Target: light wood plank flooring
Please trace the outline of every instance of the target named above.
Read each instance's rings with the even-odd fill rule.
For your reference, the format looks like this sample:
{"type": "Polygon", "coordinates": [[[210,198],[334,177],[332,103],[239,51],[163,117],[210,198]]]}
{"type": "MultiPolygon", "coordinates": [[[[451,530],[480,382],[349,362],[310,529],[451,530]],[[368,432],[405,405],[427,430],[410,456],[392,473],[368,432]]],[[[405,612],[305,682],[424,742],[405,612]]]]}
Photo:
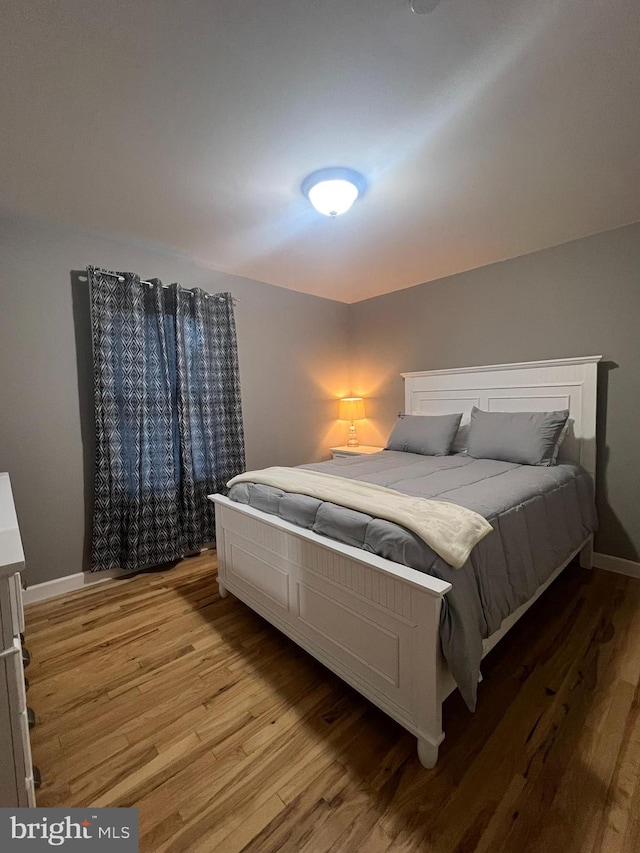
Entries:
{"type": "Polygon", "coordinates": [[[37,799],[40,806],[138,806],[142,850],[216,853],[297,851],[419,851],[493,853],[600,851],[630,853],[640,849],[640,581],[571,566],[486,660],[477,714],[470,714],[456,693],[445,703],[445,740],[434,772],[419,766],[412,737],[234,598],[218,599],[214,555],[204,554],[167,571],[113,581],[27,608],[27,644],[32,654],[29,699],[39,720],[32,733],[33,753],[44,780],[37,799]]]}

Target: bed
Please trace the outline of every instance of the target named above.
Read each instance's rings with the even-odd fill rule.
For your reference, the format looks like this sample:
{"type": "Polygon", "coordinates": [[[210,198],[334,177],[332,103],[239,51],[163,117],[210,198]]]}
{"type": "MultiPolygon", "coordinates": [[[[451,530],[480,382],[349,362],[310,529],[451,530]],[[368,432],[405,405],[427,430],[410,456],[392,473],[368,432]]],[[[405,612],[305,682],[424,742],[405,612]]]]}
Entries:
{"type": "MultiPolygon", "coordinates": [[[[457,686],[443,648],[450,654],[442,632],[445,618],[463,587],[464,569],[435,572],[439,577],[327,537],[256,508],[221,495],[211,495],[215,503],[220,595],[233,593],[416,736],[419,759],[425,767],[434,767],[442,738],[442,702],[457,686]]],[[[546,467],[544,477],[587,476],[595,477],[595,435],[597,366],[600,356],[405,374],[405,412],[412,415],[445,415],[462,412],[464,426],[474,406],[486,412],[546,412],[559,409],[569,410],[569,429],[561,447],[556,471],[546,467]]],[[[580,533],[558,547],[540,585],[532,588],[531,596],[502,619],[482,641],[477,653],[478,663],[576,556],[585,568],[591,565],[593,525],[583,524],[580,533]]],[[[474,469],[464,457],[456,456],[451,460],[436,460],[437,465],[455,469],[455,477],[474,469]]],[[[374,468],[397,469],[402,459],[393,462],[391,450],[366,460],[374,468]]],[[[469,686],[461,683],[459,672],[455,673],[467,704],[476,700],[469,686]]],[[[368,476],[352,470],[359,457],[345,462],[354,478],[368,476]]],[[[500,469],[500,477],[523,477],[521,472],[500,469]]],[[[483,547],[482,541],[471,554],[469,565],[483,547]]]]}

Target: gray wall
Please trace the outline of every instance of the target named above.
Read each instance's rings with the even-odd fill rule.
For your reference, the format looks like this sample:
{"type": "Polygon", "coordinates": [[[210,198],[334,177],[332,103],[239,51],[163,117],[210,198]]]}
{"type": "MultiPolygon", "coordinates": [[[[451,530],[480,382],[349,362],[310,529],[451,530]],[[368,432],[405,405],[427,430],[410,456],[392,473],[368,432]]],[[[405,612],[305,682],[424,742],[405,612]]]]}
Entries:
{"type": "Polygon", "coordinates": [[[93,435],[91,358],[87,286],[73,273],[90,264],[152,276],[213,292],[230,291],[239,301],[236,308],[248,468],[301,463],[328,457],[328,446],[343,442],[343,425],[336,423],[336,398],[347,393],[347,305],[294,292],[200,267],[182,256],[156,246],[21,218],[0,217],[0,469],[10,472],[29,570],[28,583],[37,583],[81,571],[86,564],[92,485],[93,435]]]}
{"type": "Polygon", "coordinates": [[[368,397],[368,420],[359,430],[361,443],[382,444],[404,399],[400,372],[594,354],[605,356],[599,379],[599,433],[598,507],[601,527],[596,542],[597,551],[633,560],[640,559],[640,244],[640,223],[539,252],[358,303],[351,307],[350,336],[353,393],[368,397]]]}

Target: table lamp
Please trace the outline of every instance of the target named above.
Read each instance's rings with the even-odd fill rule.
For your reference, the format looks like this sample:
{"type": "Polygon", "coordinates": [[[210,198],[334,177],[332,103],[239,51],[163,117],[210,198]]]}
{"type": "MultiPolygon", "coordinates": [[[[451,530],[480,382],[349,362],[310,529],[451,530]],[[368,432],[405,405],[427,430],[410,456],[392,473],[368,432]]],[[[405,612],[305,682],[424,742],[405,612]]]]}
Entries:
{"type": "Polygon", "coordinates": [[[347,446],[352,447],[356,447],[360,445],[356,435],[356,430],[354,425],[354,421],[366,418],[365,412],[364,401],[362,397],[349,397],[340,400],[339,415],[340,420],[350,421],[349,436],[347,446]]]}

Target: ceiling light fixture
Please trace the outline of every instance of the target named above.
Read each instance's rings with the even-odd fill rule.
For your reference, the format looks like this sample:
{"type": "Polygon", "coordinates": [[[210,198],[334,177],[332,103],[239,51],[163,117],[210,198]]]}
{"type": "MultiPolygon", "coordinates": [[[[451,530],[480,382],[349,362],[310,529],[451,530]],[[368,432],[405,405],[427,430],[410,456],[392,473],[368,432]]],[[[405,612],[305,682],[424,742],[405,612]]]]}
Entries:
{"type": "Polygon", "coordinates": [[[426,14],[434,10],[437,5],[439,4],[440,0],[411,0],[410,6],[412,11],[417,14],[426,14]]]}
{"type": "Polygon", "coordinates": [[[356,171],[345,167],[332,167],[318,170],[306,177],[301,186],[302,193],[306,196],[317,211],[332,218],[347,212],[361,193],[366,189],[366,182],[364,177],[356,171]]]}

